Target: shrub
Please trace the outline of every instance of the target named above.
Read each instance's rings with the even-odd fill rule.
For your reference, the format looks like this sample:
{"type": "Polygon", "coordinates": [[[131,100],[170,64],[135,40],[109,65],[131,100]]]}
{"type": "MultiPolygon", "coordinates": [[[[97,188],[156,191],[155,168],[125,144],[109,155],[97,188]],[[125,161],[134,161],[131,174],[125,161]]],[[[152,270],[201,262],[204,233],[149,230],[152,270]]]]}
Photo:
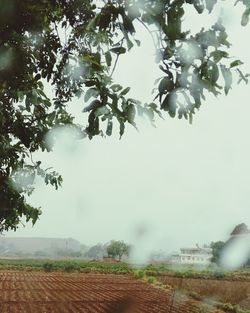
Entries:
{"type": "Polygon", "coordinates": [[[76,270],[80,270],[80,266],[78,264],[74,263],[66,263],[64,266],[64,271],[69,272],[76,270]]]}
{"type": "Polygon", "coordinates": [[[213,277],[217,279],[223,279],[225,276],[226,275],[222,272],[217,272],[219,271],[213,273],[213,277]]]}
{"type": "Polygon", "coordinates": [[[53,263],[49,262],[47,262],[43,264],[43,269],[47,272],[49,272],[53,270],[54,268],[54,267],[53,263]]]}
{"type": "Polygon", "coordinates": [[[93,270],[91,268],[87,267],[83,268],[80,268],[80,272],[85,273],[89,273],[93,270]]]}
{"type": "Polygon", "coordinates": [[[142,270],[138,270],[134,272],[134,276],[137,278],[141,278],[140,279],[145,277],[145,272],[142,270]]]}
{"type": "Polygon", "coordinates": [[[234,313],[247,313],[247,311],[241,309],[239,305],[234,305],[230,303],[225,303],[223,304],[219,304],[218,303],[217,308],[224,310],[225,312],[234,313]]]}
{"type": "Polygon", "coordinates": [[[194,299],[200,301],[202,300],[202,296],[197,293],[198,292],[191,291],[190,293],[189,291],[189,296],[190,296],[194,299]]]}
{"type": "Polygon", "coordinates": [[[148,277],[147,280],[147,282],[153,284],[151,283],[155,283],[158,281],[153,277],[148,277]]]}

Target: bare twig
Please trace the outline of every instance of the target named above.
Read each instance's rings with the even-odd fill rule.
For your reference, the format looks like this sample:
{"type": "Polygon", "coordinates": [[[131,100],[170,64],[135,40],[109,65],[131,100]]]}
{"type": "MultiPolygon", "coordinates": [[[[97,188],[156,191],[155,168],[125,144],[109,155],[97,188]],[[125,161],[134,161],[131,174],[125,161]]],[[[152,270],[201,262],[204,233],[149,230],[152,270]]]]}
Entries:
{"type": "Polygon", "coordinates": [[[137,18],[137,19],[144,27],[148,32],[150,35],[152,39],[152,40],[156,51],[158,49],[157,45],[155,41],[155,39],[152,33],[152,32],[148,27],[141,19],[137,18]]]}
{"type": "MultiPolygon", "coordinates": [[[[113,74],[117,65],[120,54],[117,54],[115,62],[110,76],[111,78],[113,74]]],[[[120,47],[122,47],[124,39],[124,38],[121,39],[121,43],[120,47]]]]}
{"type": "Polygon", "coordinates": [[[34,162],[31,151],[30,153],[30,157],[31,161],[34,165],[38,165],[34,162]]]}
{"type": "Polygon", "coordinates": [[[113,74],[115,69],[120,55],[118,54],[117,54],[115,62],[110,76],[111,78],[113,74]]]}

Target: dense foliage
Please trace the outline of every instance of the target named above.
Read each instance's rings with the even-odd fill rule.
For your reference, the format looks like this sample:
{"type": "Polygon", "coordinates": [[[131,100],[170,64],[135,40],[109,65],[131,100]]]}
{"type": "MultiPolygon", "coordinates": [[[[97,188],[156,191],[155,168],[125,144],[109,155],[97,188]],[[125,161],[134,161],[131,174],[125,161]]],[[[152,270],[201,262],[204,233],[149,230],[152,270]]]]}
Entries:
{"type": "Polygon", "coordinates": [[[99,243],[89,248],[87,252],[86,251],[85,256],[91,259],[97,259],[95,260],[102,259],[107,254],[106,247],[105,245],[99,243]]]}
{"type": "MultiPolygon", "coordinates": [[[[231,88],[233,71],[238,72],[240,79],[247,81],[247,77],[239,70],[240,60],[229,58],[228,49],[230,45],[225,28],[219,20],[211,28],[195,34],[183,29],[182,24],[187,6],[193,6],[197,13],[211,12],[218,0],[102,0],[98,1],[68,0],[24,0],[0,0],[0,231],[16,229],[20,223],[22,217],[35,223],[41,211],[26,203],[25,193],[32,193],[35,175],[44,177],[46,184],[51,184],[57,188],[62,183],[62,177],[49,169],[43,169],[41,162],[33,162],[32,153],[39,150],[51,150],[46,143],[45,136],[54,126],[68,125],[77,129],[80,137],[112,134],[113,125],[118,125],[122,137],[126,122],[136,127],[136,113],[146,114],[153,120],[155,114],[165,111],[172,117],[186,118],[190,120],[205,98],[205,91],[218,95],[223,90],[227,94],[231,88]],[[136,28],[139,22],[155,37],[156,61],[162,72],[155,97],[154,102],[144,105],[137,100],[126,97],[130,88],[113,82],[112,75],[120,57],[140,42],[136,37],[136,28]],[[89,116],[87,125],[75,125],[73,117],[67,111],[68,103],[75,97],[83,96],[85,105],[83,111],[89,116]],[[53,87],[53,97],[47,95],[45,85],[53,87]],[[224,87],[219,84],[223,79],[224,87]],[[189,54],[190,49],[194,52],[189,54]]],[[[239,0],[245,7],[241,22],[243,26],[247,24],[250,12],[250,0],[239,0]]]]}
{"type": "Polygon", "coordinates": [[[225,242],[221,241],[216,241],[218,242],[213,242],[211,243],[212,253],[213,256],[212,257],[211,262],[216,263],[218,265],[220,265],[220,259],[223,252],[223,250],[225,247],[225,242]]]}
{"type": "Polygon", "coordinates": [[[118,258],[120,262],[123,256],[128,256],[129,252],[129,247],[126,243],[122,241],[118,241],[112,240],[108,246],[107,247],[107,252],[108,256],[109,256],[113,258],[118,258]]]}

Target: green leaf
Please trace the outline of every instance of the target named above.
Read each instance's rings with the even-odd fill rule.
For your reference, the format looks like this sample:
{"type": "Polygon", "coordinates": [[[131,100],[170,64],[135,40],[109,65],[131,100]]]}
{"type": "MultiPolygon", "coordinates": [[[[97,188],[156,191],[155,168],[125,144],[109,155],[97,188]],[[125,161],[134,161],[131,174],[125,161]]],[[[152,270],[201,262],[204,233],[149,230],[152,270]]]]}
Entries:
{"type": "Polygon", "coordinates": [[[109,50],[114,53],[120,55],[118,54],[122,54],[126,53],[126,48],[122,47],[116,47],[109,50]]]}
{"type": "Polygon", "coordinates": [[[215,62],[217,63],[218,62],[223,58],[227,58],[229,54],[228,53],[228,52],[220,50],[216,50],[212,52],[211,51],[210,56],[212,56],[213,57],[215,62]]]}
{"type": "Polygon", "coordinates": [[[123,15],[122,13],[123,25],[125,30],[129,33],[133,34],[135,31],[135,27],[134,29],[133,23],[129,17],[124,13],[123,15]]]}
{"type": "Polygon", "coordinates": [[[211,12],[212,11],[214,7],[217,2],[217,0],[205,0],[206,6],[206,8],[209,12],[210,14],[211,12]]]}
{"type": "Polygon", "coordinates": [[[188,117],[189,115],[189,124],[191,124],[192,126],[193,120],[193,113],[189,112],[188,117]]]}
{"type": "Polygon", "coordinates": [[[113,92],[117,92],[121,90],[122,90],[123,87],[121,85],[117,84],[113,84],[113,85],[109,87],[111,88],[113,92]]]}
{"type": "Polygon", "coordinates": [[[230,63],[230,68],[238,66],[243,64],[243,62],[239,60],[236,60],[230,63]]]}
{"type": "Polygon", "coordinates": [[[158,86],[158,90],[160,95],[161,95],[166,91],[170,91],[172,90],[174,86],[173,81],[169,79],[166,77],[164,77],[160,82],[158,86]]]}
{"type": "Polygon", "coordinates": [[[112,135],[113,123],[111,119],[108,119],[107,127],[106,130],[106,134],[107,136],[111,136],[112,135]]]}
{"type": "Polygon", "coordinates": [[[96,84],[95,80],[87,80],[84,82],[86,87],[90,87],[95,85],[96,84]]]}
{"type": "Polygon", "coordinates": [[[102,105],[100,101],[98,100],[93,100],[88,106],[83,109],[83,112],[86,112],[95,110],[102,105]]]}
{"type": "Polygon", "coordinates": [[[86,92],[84,97],[84,101],[87,102],[88,102],[88,101],[91,97],[95,97],[95,98],[99,95],[99,91],[95,88],[89,88],[86,92]]]}
{"type": "Polygon", "coordinates": [[[82,94],[82,90],[78,90],[78,92],[77,90],[75,94],[78,99],[80,99],[82,94]]]}
{"type": "Polygon", "coordinates": [[[119,121],[120,125],[120,140],[123,134],[124,134],[125,126],[124,122],[120,119],[119,121]]]}
{"type": "MultiPolygon", "coordinates": [[[[152,102],[148,104],[147,103],[146,107],[149,108],[161,118],[163,118],[161,111],[159,110],[157,104],[152,102]]],[[[138,109],[138,106],[137,107],[138,109]]]]}
{"type": "Polygon", "coordinates": [[[246,26],[248,23],[249,22],[250,8],[247,8],[244,12],[242,16],[241,23],[242,26],[246,26]]]}
{"type": "Polygon", "coordinates": [[[119,97],[126,95],[130,90],[132,88],[128,87],[124,89],[123,89],[119,95],[119,97]]]}
{"type": "Polygon", "coordinates": [[[128,51],[134,46],[132,41],[128,38],[126,39],[128,51]]]}
{"type": "Polygon", "coordinates": [[[96,63],[100,64],[101,60],[101,56],[99,52],[98,52],[93,55],[94,57],[94,61],[95,59],[96,63]]]}
{"type": "Polygon", "coordinates": [[[200,15],[204,10],[204,4],[202,0],[194,0],[194,3],[193,3],[196,10],[200,15]]]}
{"type": "Polygon", "coordinates": [[[140,47],[141,43],[141,41],[136,39],[135,40],[135,41],[138,47],[140,47]]]}
{"type": "Polygon", "coordinates": [[[51,112],[53,113],[48,114],[47,119],[48,123],[50,126],[54,124],[53,123],[55,119],[56,115],[56,111],[51,112]]]}
{"type": "Polygon", "coordinates": [[[166,111],[168,111],[168,112],[171,117],[175,117],[176,113],[176,109],[177,107],[176,103],[177,99],[177,96],[175,92],[171,92],[173,93],[168,93],[165,98],[161,105],[161,108],[166,111]]]}
{"type": "Polygon", "coordinates": [[[108,67],[109,66],[110,67],[111,66],[112,58],[111,54],[108,50],[105,54],[105,59],[108,67]]]}
{"type": "Polygon", "coordinates": [[[95,116],[95,112],[93,111],[89,114],[88,121],[89,123],[86,129],[86,132],[91,140],[94,135],[98,135],[100,133],[99,126],[99,118],[95,116]]]}
{"type": "Polygon", "coordinates": [[[136,112],[135,107],[133,104],[130,104],[127,108],[127,110],[126,110],[128,122],[132,124],[133,125],[134,125],[134,121],[136,112]]]}
{"type": "MultiPolygon", "coordinates": [[[[216,96],[221,93],[217,90],[217,88],[221,87],[216,84],[217,83],[212,82],[210,78],[205,78],[200,81],[202,84],[203,88],[205,88],[210,92],[211,92],[216,96]]],[[[197,102],[197,101],[194,97],[195,101],[196,104],[197,102]]],[[[199,95],[202,96],[202,94],[199,95]]],[[[200,102],[199,105],[201,104],[200,102]]]]}
{"type": "Polygon", "coordinates": [[[221,70],[225,83],[225,85],[224,90],[226,95],[227,95],[231,87],[232,83],[232,74],[230,70],[231,69],[226,68],[226,66],[225,65],[221,65],[221,70]]]}
{"type": "Polygon", "coordinates": [[[108,11],[104,12],[101,12],[99,16],[99,21],[97,23],[98,27],[99,25],[100,30],[106,29],[109,25],[111,21],[111,16],[110,12],[106,12],[108,11]]]}
{"type": "Polygon", "coordinates": [[[215,84],[219,77],[219,71],[218,67],[215,63],[211,62],[210,63],[208,67],[208,72],[207,72],[209,80],[210,80],[212,84],[215,84]]]}
{"type": "Polygon", "coordinates": [[[95,115],[96,117],[108,114],[110,113],[110,110],[104,105],[100,107],[98,107],[95,111],[95,115]]]}

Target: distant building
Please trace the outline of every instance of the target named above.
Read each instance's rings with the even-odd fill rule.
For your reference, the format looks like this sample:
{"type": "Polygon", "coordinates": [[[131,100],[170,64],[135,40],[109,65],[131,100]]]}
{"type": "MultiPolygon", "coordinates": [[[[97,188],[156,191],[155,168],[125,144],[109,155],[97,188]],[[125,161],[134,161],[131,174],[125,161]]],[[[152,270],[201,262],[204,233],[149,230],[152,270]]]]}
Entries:
{"type": "Polygon", "coordinates": [[[181,264],[194,264],[207,265],[211,263],[212,253],[212,249],[210,248],[204,247],[200,247],[197,245],[196,247],[190,248],[182,248],[180,249],[180,253],[172,255],[171,260],[172,263],[181,264]]]}

